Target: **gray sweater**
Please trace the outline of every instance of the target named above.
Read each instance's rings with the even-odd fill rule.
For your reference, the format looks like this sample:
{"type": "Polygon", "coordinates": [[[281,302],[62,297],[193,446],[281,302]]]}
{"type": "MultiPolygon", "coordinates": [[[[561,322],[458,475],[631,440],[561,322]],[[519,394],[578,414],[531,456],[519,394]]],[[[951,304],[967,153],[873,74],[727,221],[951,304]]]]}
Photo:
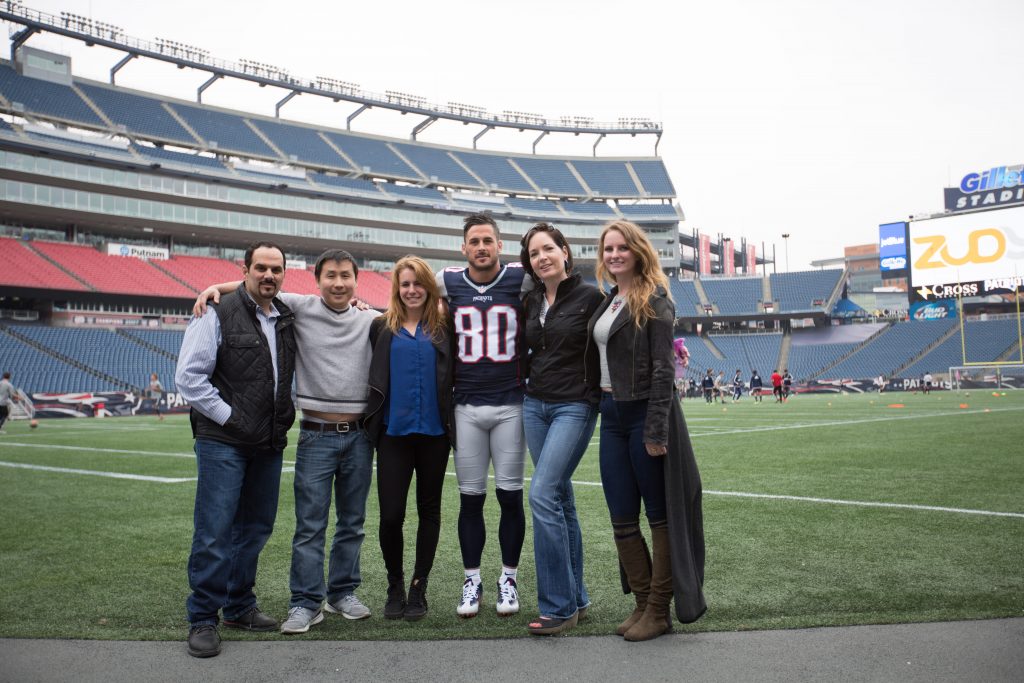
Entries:
{"type": "Polygon", "coordinates": [[[282,293],[278,296],[295,314],[295,336],[298,348],[296,363],[297,407],[322,412],[359,414],[365,412],[368,393],[368,376],[371,358],[369,331],[371,321],[381,314],[373,310],[361,311],[352,306],[342,313],[329,308],[319,296],[282,293]]]}

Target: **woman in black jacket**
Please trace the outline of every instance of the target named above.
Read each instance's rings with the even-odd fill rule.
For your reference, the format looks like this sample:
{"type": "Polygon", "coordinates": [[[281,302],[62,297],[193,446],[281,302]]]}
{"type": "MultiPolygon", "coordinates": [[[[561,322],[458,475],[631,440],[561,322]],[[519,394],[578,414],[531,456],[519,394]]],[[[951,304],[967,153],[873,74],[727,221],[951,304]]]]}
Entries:
{"type": "Polygon", "coordinates": [[[370,395],[366,423],[367,434],[377,449],[377,483],[380,511],[379,539],[388,576],[385,618],[419,620],[427,614],[426,588],[439,540],[442,491],[450,449],[454,443],[451,399],[453,375],[453,351],[444,313],[438,308],[439,294],[433,272],[425,261],[412,255],[399,259],[393,270],[390,302],[385,314],[372,322],[370,334],[373,351],[369,376],[370,395]],[[415,471],[418,520],[415,567],[407,596],[405,591],[403,561],[403,528],[408,492],[415,471]]]}
{"type": "Polygon", "coordinates": [[[674,305],[668,293],[668,282],[652,244],[642,229],[628,221],[616,221],[605,226],[599,242],[598,280],[616,285],[590,321],[590,331],[599,351],[602,397],[599,457],[603,487],[611,519],[626,591],[635,593],[636,609],[616,631],[628,640],[648,640],[671,630],[670,602],[675,595],[677,618],[686,623],[697,620],[706,609],[702,591],[704,556],[700,477],[678,400],[673,397],[674,364],[673,341],[674,305]],[[649,554],[638,523],[642,503],[651,530],[653,560],[649,554]]]}
{"type": "Polygon", "coordinates": [[[529,498],[533,527],[539,617],[529,623],[528,630],[534,634],[556,634],[574,626],[589,607],[590,601],[583,580],[583,549],[571,478],[589,444],[596,422],[599,393],[596,349],[589,341],[587,323],[603,298],[597,288],[584,282],[578,273],[573,272],[570,247],[560,231],[546,223],[538,223],[522,239],[521,262],[537,286],[525,297],[525,337],[529,351],[523,415],[527,443],[535,469],[530,483],[529,498]]]}

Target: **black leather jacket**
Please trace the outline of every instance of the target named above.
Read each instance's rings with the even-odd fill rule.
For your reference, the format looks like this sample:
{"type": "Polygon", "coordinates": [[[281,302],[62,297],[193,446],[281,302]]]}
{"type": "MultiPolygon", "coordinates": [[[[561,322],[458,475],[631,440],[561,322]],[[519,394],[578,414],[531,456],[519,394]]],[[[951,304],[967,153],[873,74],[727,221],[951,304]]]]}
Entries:
{"type": "MultiPolygon", "coordinates": [[[[618,401],[648,400],[647,414],[644,429],[644,442],[666,445],[669,437],[668,428],[669,407],[674,399],[674,380],[675,372],[673,346],[674,306],[663,287],[659,287],[650,299],[656,315],[639,328],[635,324],[627,303],[613,322],[609,335],[607,353],[613,398],[618,401]]],[[[591,318],[588,329],[592,338],[594,325],[607,308],[617,292],[615,287],[591,318]]]]}
{"type": "Polygon", "coordinates": [[[555,301],[546,314],[545,324],[541,326],[539,318],[545,291],[543,285],[527,293],[524,303],[526,313],[525,336],[529,351],[526,392],[531,397],[551,402],[586,401],[597,403],[599,398],[600,367],[596,345],[588,333],[589,320],[604,298],[597,288],[583,281],[580,275],[574,273],[559,284],[555,301]]]}

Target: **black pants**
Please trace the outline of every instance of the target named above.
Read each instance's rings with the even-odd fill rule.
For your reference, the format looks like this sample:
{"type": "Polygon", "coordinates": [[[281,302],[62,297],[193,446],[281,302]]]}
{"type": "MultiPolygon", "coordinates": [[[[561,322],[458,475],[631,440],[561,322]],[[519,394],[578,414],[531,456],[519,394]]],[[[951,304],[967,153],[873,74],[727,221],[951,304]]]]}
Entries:
{"type": "Polygon", "coordinates": [[[413,473],[416,472],[416,502],[418,517],[415,564],[413,577],[427,577],[432,569],[440,532],[442,494],[450,447],[448,437],[417,434],[395,437],[384,434],[379,443],[377,461],[377,483],[380,512],[379,540],[386,568],[389,578],[403,577],[404,524],[407,500],[413,473]]]}
{"type": "Polygon", "coordinates": [[[7,405],[0,405],[0,429],[2,429],[8,418],[9,414],[9,409],[7,405]]]}

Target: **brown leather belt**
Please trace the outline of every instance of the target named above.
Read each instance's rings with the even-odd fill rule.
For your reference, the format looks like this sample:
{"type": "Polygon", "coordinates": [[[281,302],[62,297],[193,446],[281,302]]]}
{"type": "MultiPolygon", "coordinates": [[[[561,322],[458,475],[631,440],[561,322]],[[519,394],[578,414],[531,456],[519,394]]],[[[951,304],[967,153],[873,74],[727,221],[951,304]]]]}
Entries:
{"type": "Polygon", "coordinates": [[[326,423],[307,420],[300,420],[300,428],[304,430],[309,430],[319,432],[330,432],[345,433],[358,430],[363,427],[361,421],[339,422],[326,423]]]}

